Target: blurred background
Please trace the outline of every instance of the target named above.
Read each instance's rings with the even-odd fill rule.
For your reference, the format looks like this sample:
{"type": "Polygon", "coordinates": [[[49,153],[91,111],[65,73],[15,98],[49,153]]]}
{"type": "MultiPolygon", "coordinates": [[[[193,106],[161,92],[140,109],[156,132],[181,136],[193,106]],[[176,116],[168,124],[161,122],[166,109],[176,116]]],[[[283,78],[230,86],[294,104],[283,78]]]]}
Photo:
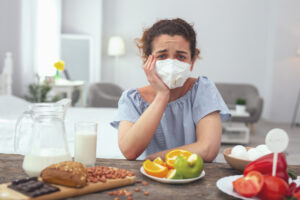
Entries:
{"type": "MultiPolygon", "coordinates": [[[[190,0],[184,1],[174,0],[154,1],[138,0],[21,0],[0,0],[0,59],[5,60],[5,53],[9,51],[13,54],[14,67],[12,79],[12,93],[22,98],[27,91],[28,86],[34,79],[36,73],[42,76],[54,76],[55,70],[52,66],[55,61],[62,58],[65,62],[65,67],[73,80],[83,80],[87,83],[105,81],[116,83],[124,89],[139,87],[148,84],[141,68],[143,64],[133,39],[141,37],[143,30],[160,19],[180,17],[193,24],[197,33],[197,37],[202,59],[197,61],[194,71],[194,76],[204,75],[216,82],[235,83],[248,83],[255,86],[264,100],[264,106],[262,117],[270,121],[283,122],[291,122],[300,86],[300,57],[296,55],[300,44],[300,2],[296,0],[287,1],[279,0],[234,0],[222,1],[190,0]],[[118,55],[108,55],[109,39],[114,36],[120,37],[126,48],[118,55]]],[[[0,73],[4,66],[0,64],[0,73]]]]}

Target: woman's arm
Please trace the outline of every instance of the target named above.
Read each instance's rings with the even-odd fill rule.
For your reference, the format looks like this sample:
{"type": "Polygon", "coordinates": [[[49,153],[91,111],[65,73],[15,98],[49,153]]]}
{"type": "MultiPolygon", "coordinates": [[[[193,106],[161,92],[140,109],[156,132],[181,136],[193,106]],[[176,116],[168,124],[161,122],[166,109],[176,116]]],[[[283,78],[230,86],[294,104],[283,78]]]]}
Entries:
{"type": "Polygon", "coordinates": [[[165,108],[168,101],[168,97],[163,95],[157,95],[154,100],[150,105],[135,123],[127,121],[121,121],[119,127],[119,133],[118,141],[120,150],[127,159],[132,160],[136,159],[146,148],[149,144],[160,122],[163,113],[165,108]]]}
{"type": "MultiPolygon", "coordinates": [[[[205,162],[212,162],[218,154],[220,146],[222,133],[222,126],[221,119],[219,113],[220,112],[214,112],[209,114],[200,120],[197,125],[196,128],[197,141],[194,143],[178,147],[175,148],[178,149],[183,149],[199,154],[205,162]]],[[[170,151],[170,149],[166,150],[149,155],[147,158],[148,159],[152,160],[159,156],[163,158],[164,158],[166,153],[170,151]]]]}
{"type": "Polygon", "coordinates": [[[151,54],[144,66],[144,70],[148,80],[154,90],[155,90],[156,94],[154,99],[149,106],[143,113],[138,120],[134,123],[127,121],[121,121],[119,127],[118,139],[119,147],[121,151],[126,158],[130,160],[134,160],[144,151],[151,141],[154,134],[159,124],[170,96],[170,91],[158,77],[155,72],[155,65],[156,59],[151,54]]]}

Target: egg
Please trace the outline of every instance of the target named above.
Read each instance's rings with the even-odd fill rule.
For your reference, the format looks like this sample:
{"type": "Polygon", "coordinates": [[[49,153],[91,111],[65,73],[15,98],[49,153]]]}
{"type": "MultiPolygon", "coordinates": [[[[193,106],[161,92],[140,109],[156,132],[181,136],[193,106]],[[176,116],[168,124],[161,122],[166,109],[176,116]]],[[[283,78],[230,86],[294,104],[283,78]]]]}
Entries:
{"type": "Polygon", "coordinates": [[[251,148],[253,149],[249,149],[247,152],[249,160],[250,160],[252,161],[257,159],[263,156],[264,154],[260,151],[255,148],[251,148]]]}
{"type": "Polygon", "coordinates": [[[268,149],[267,145],[263,144],[259,145],[255,148],[263,154],[264,155],[268,155],[266,154],[273,153],[268,149]]]}
{"type": "Polygon", "coordinates": [[[241,145],[237,145],[232,148],[230,156],[238,158],[247,160],[248,158],[248,156],[247,151],[245,147],[241,145]]]}

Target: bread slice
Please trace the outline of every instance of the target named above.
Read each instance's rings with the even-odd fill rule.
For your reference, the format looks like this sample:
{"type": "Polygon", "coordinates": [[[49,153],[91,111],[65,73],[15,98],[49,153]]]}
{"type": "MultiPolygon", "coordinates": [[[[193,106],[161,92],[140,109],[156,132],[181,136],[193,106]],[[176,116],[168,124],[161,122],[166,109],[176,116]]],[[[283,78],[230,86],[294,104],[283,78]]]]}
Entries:
{"type": "Polygon", "coordinates": [[[87,179],[87,170],[85,166],[82,163],[69,161],[64,161],[66,162],[62,162],[55,164],[53,164],[44,169],[41,173],[41,177],[43,181],[49,183],[62,185],[72,187],[83,187],[86,185],[87,179]]]}

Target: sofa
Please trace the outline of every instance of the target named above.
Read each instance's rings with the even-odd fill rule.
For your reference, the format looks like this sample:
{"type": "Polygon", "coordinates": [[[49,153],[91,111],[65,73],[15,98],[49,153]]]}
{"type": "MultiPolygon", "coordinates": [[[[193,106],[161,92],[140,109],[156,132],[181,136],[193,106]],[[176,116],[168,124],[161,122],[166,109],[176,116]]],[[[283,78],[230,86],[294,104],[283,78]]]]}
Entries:
{"type": "Polygon", "coordinates": [[[88,95],[87,101],[88,107],[106,107],[117,108],[119,99],[122,94],[123,90],[121,87],[113,83],[109,82],[96,82],[98,83],[94,83],[89,86],[88,95]]]}
{"type": "Polygon", "coordinates": [[[218,89],[229,109],[235,109],[235,103],[238,98],[242,98],[246,100],[246,111],[248,111],[250,115],[249,117],[232,117],[231,121],[236,122],[243,122],[252,125],[257,122],[260,118],[262,113],[263,107],[263,100],[258,91],[256,87],[250,84],[246,84],[224,83],[216,83],[216,86],[218,89]]]}

